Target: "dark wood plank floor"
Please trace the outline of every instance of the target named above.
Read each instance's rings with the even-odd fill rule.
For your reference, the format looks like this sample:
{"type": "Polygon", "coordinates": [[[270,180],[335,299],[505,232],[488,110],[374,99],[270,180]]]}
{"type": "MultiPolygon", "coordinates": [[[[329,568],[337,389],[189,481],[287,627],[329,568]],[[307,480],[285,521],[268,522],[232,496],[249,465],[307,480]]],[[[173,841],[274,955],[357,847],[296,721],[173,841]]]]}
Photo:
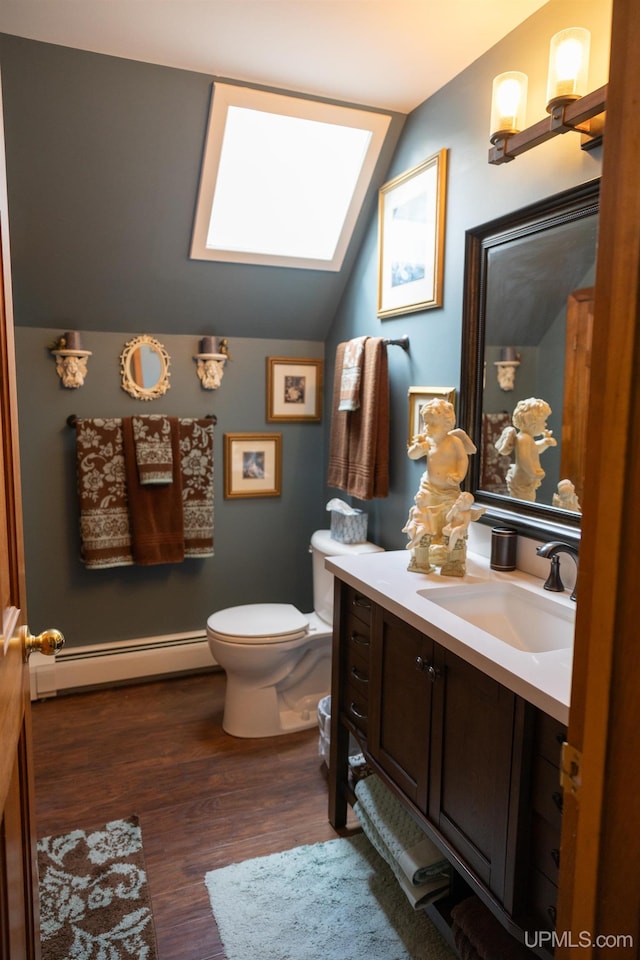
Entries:
{"type": "Polygon", "coordinates": [[[204,874],[217,866],[337,837],[328,820],[326,770],[318,754],[317,729],[271,738],[246,741],[225,735],[221,726],[225,684],[224,674],[218,672],[71,695],[32,704],[37,827],[38,837],[99,826],[107,821],[136,814],[140,819],[160,960],[223,960],[224,956],[204,883],[204,874]]]}

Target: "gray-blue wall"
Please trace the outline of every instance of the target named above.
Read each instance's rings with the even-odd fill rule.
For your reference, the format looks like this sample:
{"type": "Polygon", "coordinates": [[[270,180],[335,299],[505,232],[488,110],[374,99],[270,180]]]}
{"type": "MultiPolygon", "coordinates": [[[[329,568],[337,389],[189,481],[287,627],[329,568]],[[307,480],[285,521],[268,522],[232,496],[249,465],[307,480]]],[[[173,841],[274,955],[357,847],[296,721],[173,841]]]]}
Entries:
{"type": "Polygon", "coordinates": [[[492,166],[487,163],[492,79],[497,74],[514,68],[529,74],[528,124],[545,116],[547,54],[550,37],[564,27],[578,23],[592,30],[590,90],[607,82],[611,10],[610,0],[579,1],[553,0],[409,115],[386,179],[392,179],[443,148],[448,148],[448,180],[445,249],[444,300],[443,307],[382,321],[376,315],[378,249],[376,216],[372,217],[360,253],[325,346],[329,368],[338,342],[360,335],[395,337],[407,333],[411,343],[410,357],[395,347],[389,351],[391,386],[391,494],[386,500],[373,501],[368,507],[370,535],[387,548],[404,549],[407,536],[401,532],[424,468],[424,461],[409,461],[406,452],[408,386],[453,386],[459,391],[464,281],[465,231],[537,200],[601,175],[601,150],[581,151],[577,134],[567,133],[504,165],[492,166]]]}
{"type": "MultiPolygon", "coordinates": [[[[394,157],[388,156],[378,182],[393,178],[446,146],[449,160],[445,244],[444,304],[441,308],[384,321],[377,320],[377,217],[372,197],[360,230],[360,251],[351,255],[342,277],[331,279],[306,271],[189,262],[187,254],[211,77],[0,36],[0,56],[4,96],[17,353],[29,620],[33,631],[55,623],[64,630],[69,646],[202,629],[209,612],[231,603],[284,599],[308,610],[311,603],[311,569],[306,547],[312,530],[328,525],[324,505],[332,495],[345,496],[325,485],[334,354],[337,343],[357,335],[410,336],[411,354],[391,347],[391,490],[388,498],[367,503],[370,537],[388,549],[406,546],[402,531],[424,464],[406,458],[408,386],[459,386],[465,231],[513,209],[600,175],[601,151],[582,153],[576,134],[565,135],[500,168],[487,165],[491,81],[498,72],[517,68],[529,73],[529,123],[543,114],[549,36],[577,20],[592,30],[592,88],[606,81],[610,0],[553,0],[407,117],[394,157]],[[216,412],[216,557],[167,567],[86,571],[79,560],[72,432],[65,424],[66,416],[120,416],[149,411],[149,405],[134,401],[120,389],[118,359],[125,341],[140,332],[158,336],[172,356],[172,388],[152,411],[187,416],[216,412]],[[283,490],[280,498],[223,501],[222,433],[272,430],[283,432],[283,490]],[[320,357],[326,356],[323,423],[268,425],[265,420],[266,356],[320,357]],[[77,391],[61,388],[47,344],[66,329],[82,329],[91,356],[86,386],[77,391]],[[217,393],[201,390],[192,359],[199,335],[228,336],[234,358],[217,393]]],[[[394,118],[395,138],[403,123],[394,118]]]]}

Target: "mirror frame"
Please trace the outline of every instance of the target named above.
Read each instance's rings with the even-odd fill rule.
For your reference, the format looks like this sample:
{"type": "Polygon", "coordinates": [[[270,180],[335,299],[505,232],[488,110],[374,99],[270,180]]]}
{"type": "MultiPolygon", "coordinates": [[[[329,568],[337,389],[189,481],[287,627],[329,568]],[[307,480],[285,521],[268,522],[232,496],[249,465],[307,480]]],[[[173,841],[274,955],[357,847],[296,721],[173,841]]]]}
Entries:
{"type": "Polygon", "coordinates": [[[169,378],[170,357],[165,348],[159,341],[148,335],[140,335],[127,342],[120,356],[120,363],[122,379],[121,385],[124,390],[136,399],[148,401],[163,396],[170,387],[169,378]],[[160,375],[155,385],[147,388],[139,385],[133,375],[132,369],[133,357],[136,350],[143,346],[148,346],[154,350],[158,356],[161,367],[160,375]]]}
{"type": "Polygon", "coordinates": [[[598,214],[599,207],[600,177],[524,207],[477,227],[467,230],[465,237],[465,263],[459,413],[459,424],[469,435],[478,449],[478,454],[470,458],[469,470],[464,486],[486,510],[479,522],[492,525],[506,524],[515,528],[520,534],[545,541],[559,539],[575,545],[579,544],[581,515],[552,506],[524,501],[479,489],[482,406],[483,396],[488,252],[499,244],[549,230],[577,219],[598,214]]]}

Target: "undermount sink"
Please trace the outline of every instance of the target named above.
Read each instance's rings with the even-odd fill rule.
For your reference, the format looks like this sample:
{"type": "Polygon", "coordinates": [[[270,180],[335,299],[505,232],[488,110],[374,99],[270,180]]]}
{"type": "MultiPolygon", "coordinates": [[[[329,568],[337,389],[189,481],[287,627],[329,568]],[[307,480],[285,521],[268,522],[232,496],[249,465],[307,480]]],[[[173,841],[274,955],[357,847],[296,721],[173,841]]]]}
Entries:
{"type": "Polygon", "coordinates": [[[550,596],[543,596],[513,583],[489,581],[488,582],[418,590],[419,595],[518,650],[530,653],[542,653],[570,648],[573,644],[575,609],[557,601],[550,596]]]}

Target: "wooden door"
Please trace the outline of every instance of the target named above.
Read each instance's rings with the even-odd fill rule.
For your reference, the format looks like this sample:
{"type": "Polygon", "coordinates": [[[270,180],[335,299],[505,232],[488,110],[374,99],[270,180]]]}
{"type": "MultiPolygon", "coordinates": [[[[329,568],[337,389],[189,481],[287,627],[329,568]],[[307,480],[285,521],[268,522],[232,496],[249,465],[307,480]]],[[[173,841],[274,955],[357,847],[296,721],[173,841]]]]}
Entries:
{"type": "MultiPolygon", "coordinates": [[[[28,631],[24,625],[25,611],[24,565],[18,447],[16,390],[10,273],[3,129],[0,94],[0,423],[2,434],[0,445],[0,605],[2,612],[2,633],[0,639],[0,844],[0,955],[3,960],[36,960],[40,957],[37,876],[32,788],[29,674],[26,659],[28,631]]],[[[54,632],[46,636],[53,645],[48,652],[52,652],[62,638],[54,632]]]]}
{"type": "Polygon", "coordinates": [[[504,896],[515,707],[515,695],[496,681],[438,644],[434,644],[435,681],[433,687],[432,725],[429,788],[429,819],[501,902],[504,896]]]}
{"type": "Polygon", "coordinates": [[[585,474],[587,421],[585,414],[589,401],[594,298],[594,287],[590,287],[572,291],[567,303],[564,389],[560,476],[573,482],[580,505],[584,496],[584,478],[585,474]]]}
{"type": "Polygon", "coordinates": [[[431,714],[431,700],[434,672],[433,661],[433,642],[425,635],[384,609],[376,605],[374,609],[372,631],[370,697],[369,748],[372,756],[403,793],[425,814],[427,807],[428,766],[431,714]]]}

